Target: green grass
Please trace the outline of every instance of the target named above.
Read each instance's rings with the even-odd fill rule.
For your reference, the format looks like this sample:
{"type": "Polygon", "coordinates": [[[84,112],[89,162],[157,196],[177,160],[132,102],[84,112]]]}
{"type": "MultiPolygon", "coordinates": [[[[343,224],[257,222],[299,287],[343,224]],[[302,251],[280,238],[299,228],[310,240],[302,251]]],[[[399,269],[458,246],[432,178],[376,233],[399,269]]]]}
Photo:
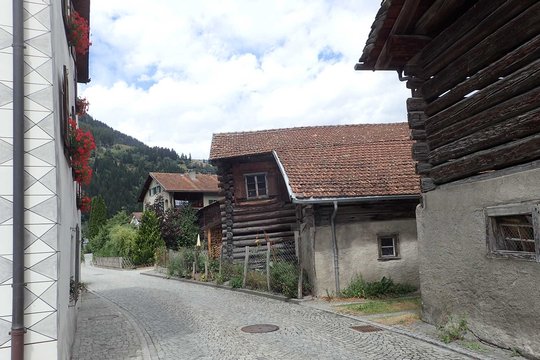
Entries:
{"type": "Polygon", "coordinates": [[[349,313],[364,315],[380,314],[414,310],[420,310],[420,298],[408,298],[406,299],[376,300],[372,300],[357,304],[353,304],[341,306],[342,310],[349,313]]]}

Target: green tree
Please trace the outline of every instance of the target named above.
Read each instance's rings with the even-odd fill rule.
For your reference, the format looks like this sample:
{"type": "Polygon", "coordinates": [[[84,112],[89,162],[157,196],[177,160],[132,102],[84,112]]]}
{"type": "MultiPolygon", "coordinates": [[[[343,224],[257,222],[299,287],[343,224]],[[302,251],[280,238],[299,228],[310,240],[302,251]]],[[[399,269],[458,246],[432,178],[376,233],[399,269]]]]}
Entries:
{"type": "Polygon", "coordinates": [[[154,211],[145,211],[143,214],[134,246],[133,253],[133,262],[137,265],[150,263],[154,261],[155,250],[159,247],[165,246],[165,244],[161,237],[159,223],[159,221],[154,211]]]}
{"type": "Polygon", "coordinates": [[[88,224],[88,229],[87,233],[89,238],[91,239],[98,235],[101,228],[105,225],[107,218],[107,210],[105,202],[102,196],[100,195],[92,197],[90,214],[88,224]]]}
{"type": "Polygon", "coordinates": [[[195,210],[190,206],[183,207],[181,212],[179,221],[180,229],[178,244],[179,247],[190,247],[195,245],[197,236],[199,232],[199,228],[197,222],[197,216],[195,210]]]}

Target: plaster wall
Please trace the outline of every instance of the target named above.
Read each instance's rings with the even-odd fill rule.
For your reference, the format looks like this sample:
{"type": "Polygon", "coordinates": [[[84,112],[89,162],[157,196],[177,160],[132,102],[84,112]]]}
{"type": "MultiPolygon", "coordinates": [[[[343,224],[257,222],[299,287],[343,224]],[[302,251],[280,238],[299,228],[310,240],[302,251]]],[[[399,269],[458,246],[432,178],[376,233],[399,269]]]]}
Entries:
{"type": "Polygon", "coordinates": [[[161,192],[151,196],[150,193],[150,189],[151,189],[156,186],[162,186],[154,179],[153,179],[149,186],[148,190],[146,193],[144,197],[143,204],[143,211],[146,210],[147,205],[153,205],[157,197],[160,196],[165,200],[169,200],[167,202],[167,207],[165,210],[169,208],[171,203],[171,196],[168,192],[164,192],[162,188],[161,192]]]}
{"type": "Polygon", "coordinates": [[[540,168],[473,182],[446,185],[424,194],[424,205],[417,208],[419,238],[420,270],[424,319],[429,322],[436,323],[445,321],[445,317],[451,314],[464,317],[475,334],[486,340],[508,348],[516,348],[540,358],[540,340],[538,330],[538,320],[540,316],[540,263],[525,260],[490,258],[487,251],[485,207],[530,201],[540,201],[540,168]]]}
{"type": "Polygon", "coordinates": [[[212,202],[216,201],[219,201],[223,199],[223,196],[220,196],[216,194],[203,194],[203,206],[211,205],[210,204],[212,200],[212,202]]]}
{"type": "MultiPolygon", "coordinates": [[[[59,87],[64,64],[73,70],[73,62],[69,54],[62,23],[60,0],[47,1],[23,1],[26,14],[24,23],[25,59],[25,125],[25,157],[25,220],[25,324],[25,359],[69,359],[75,324],[75,307],[68,309],[70,275],[75,269],[73,246],[71,240],[72,232],[80,218],[75,203],[75,190],[69,166],[63,152],[59,121],[59,87]]],[[[12,242],[13,160],[13,117],[12,16],[11,1],[1,0],[0,5],[0,180],[0,264],[0,358],[9,358],[11,352],[9,332],[11,325],[12,242]]],[[[74,73],[71,69],[70,90],[70,102],[74,103],[74,73]]]]}
{"type": "MultiPolygon", "coordinates": [[[[336,224],[336,233],[339,263],[340,280],[340,289],[345,288],[358,273],[367,281],[379,281],[383,276],[392,278],[396,283],[406,283],[419,287],[419,281],[416,223],[415,219],[404,219],[402,220],[376,221],[368,221],[336,224]],[[400,259],[392,260],[379,260],[379,252],[377,234],[399,233],[399,247],[400,259]]],[[[314,232],[314,270],[316,274],[316,279],[314,283],[315,295],[326,295],[327,290],[331,293],[336,293],[333,256],[331,226],[317,226],[314,232]]]]}

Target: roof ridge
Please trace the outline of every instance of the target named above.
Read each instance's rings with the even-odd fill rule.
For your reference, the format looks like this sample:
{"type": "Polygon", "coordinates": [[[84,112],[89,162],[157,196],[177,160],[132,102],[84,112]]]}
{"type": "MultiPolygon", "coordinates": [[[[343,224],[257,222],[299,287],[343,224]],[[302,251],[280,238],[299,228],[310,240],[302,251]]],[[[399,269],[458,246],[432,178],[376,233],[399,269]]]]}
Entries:
{"type": "Polygon", "coordinates": [[[278,128],[273,129],[253,130],[247,131],[227,132],[213,133],[213,136],[220,135],[243,135],[247,134],[277,132],[291,130],[299,130],[321,128],[328,128],[351,127],[381,127],[393,125],[404,125],[408,122],[392,122],[390,123],[370,123],[348,124],[326,125],[300,126],[298,127],[278,128]]]}

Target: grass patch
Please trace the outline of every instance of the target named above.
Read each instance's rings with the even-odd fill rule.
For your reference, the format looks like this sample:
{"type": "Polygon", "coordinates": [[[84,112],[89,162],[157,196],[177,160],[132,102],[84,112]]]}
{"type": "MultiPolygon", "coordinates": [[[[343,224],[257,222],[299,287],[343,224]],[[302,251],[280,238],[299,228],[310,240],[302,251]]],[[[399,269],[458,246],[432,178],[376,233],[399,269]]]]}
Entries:
{"type": "Polygon", "coordinates": [[[438,335],[439,339],[445,343],[449,343],[458,340],[463,340],[464,337],[468,330],[467,320],[463,318],[458,318],[453,316],[449,316],[446,322],[438,327],[438,335]]]}
{"type": "Polygon", "coordinates": [[[476,341],[462,341],[461,340],[460,345],[470,350],[480,352],[486,352],[489,350],[488,349],[476,341]]]}
{"type": "Polygon", "coordinates": [[[357,274],[350,282],[346,288],[341,291],[341,294],[346,297],[353,298],[376,298],[393,297],[408,294],[417,290],[413,285],[394,283],[391,278],[382,277],[380,281],[370,282],[364,281],[361,275],[357,274]]]}
{"type": "Polygon", "coordinates": [[[376,300],[367,301],[363,303],[346,305],[341,306],[342,310],[349,313],[363,315],[368,315],[397,312],[414,310],[419,312],[420,308],[420,298],[408,298],[406,299],[376,300]]]}
{"type": "Polygon", "coordinates": [[[397,325],[401,325],[406,326],[411,325],[415,323],[420,320],[420,315],[417,313],[407,313],[409,314],[404,314],[391,316],[387,316],[378,318],[372,320],[381,324],[390,326],[397,325]]]}

